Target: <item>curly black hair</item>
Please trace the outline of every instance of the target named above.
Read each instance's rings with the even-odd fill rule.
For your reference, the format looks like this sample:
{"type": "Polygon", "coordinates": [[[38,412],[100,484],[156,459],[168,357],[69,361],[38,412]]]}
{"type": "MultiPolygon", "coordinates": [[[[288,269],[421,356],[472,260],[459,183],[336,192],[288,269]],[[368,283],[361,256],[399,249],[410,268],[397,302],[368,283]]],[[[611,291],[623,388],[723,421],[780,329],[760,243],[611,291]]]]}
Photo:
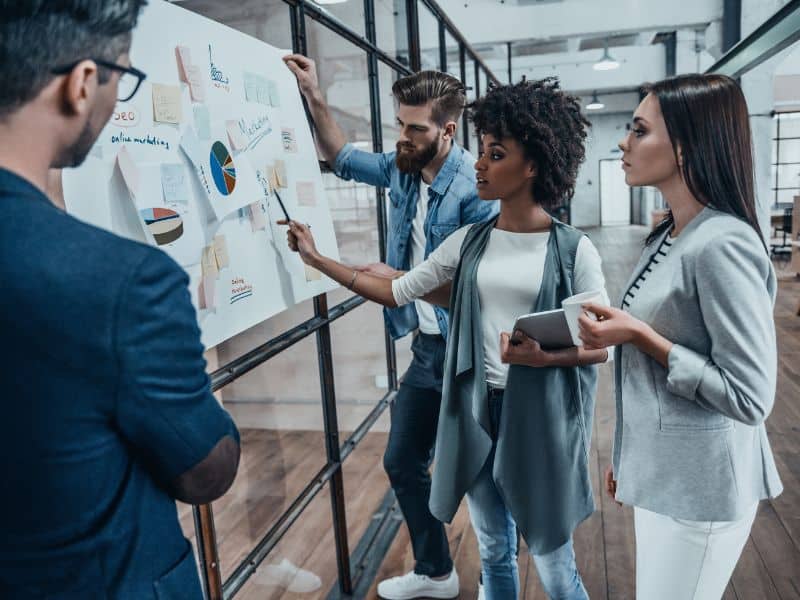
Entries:
{"type": "Polygon", "coordinates": [[[512,138],[522,146],[526,158],[533,161],[538,169],[533,181],[533,195],[536,201],[547,209],[558,208],[573,196],[578,169],[585,158],[585,140],[590,124],[581,113],[578,98],[561,90],[558,79],[553,76],[539,80],[524,80],[515,84],[492,87],[486,95],[471,103],[468,107],[471,120],[475,125],[479,135],[487,133],[498,138],[512,138]]]}

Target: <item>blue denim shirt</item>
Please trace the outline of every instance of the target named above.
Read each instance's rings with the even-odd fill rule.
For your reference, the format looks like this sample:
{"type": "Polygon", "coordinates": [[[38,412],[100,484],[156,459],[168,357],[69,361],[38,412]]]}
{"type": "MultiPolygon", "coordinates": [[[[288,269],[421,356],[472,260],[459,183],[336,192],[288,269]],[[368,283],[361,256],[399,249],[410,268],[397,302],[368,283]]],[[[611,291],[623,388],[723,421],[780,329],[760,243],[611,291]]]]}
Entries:
{"type": "MultiPolygon", "coordinates": [[[[361,151],[348,143],[340,151],[334,163],[334,171],[339,177],[389,189],[390,204],[388,215],[388,229],[386,263],[395,269],[410,270],[412,222],[416,214],[420,185],[420,174],[403,173],[396,167],[395,158],[396,152],[378,153],[361,151]]],[[[499,210],[499,203],[495,201],[482,201],[477,194],[474,166],[475,158],[467,151],[454,143],[451,151],[429,188],[428,211],[424,225],[426,244],[424,256],[426,257],[457,229],[467,224],[491,219],[499,210]]],[[[391,336],[397,339],[418,328],[418,318],[414,305],[410,305],[384,310],[385,321],[391,336]]],[[[448,329],[447,310],[434,306],[441,334],[446,338],[448,329]]]]}

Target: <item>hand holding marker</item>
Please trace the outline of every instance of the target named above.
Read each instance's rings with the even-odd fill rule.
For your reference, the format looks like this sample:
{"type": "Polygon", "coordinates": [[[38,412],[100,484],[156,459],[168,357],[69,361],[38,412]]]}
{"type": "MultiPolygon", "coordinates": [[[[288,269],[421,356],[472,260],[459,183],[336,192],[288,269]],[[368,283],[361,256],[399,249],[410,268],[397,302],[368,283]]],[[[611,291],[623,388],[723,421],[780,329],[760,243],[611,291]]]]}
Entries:
{"type": "MultiPolygon", "coordinates": [[[[299,227],[302,231],[303,228],[297,222],[292,221],[278,192],[274,190],[275,195],[286,219],[277,221],[277,224],[282,225],[288,225],[289,229],[287,233],[288,241],[290,248],[295,251],[298,251],[297,238],[292,229],[299,227]]],[[[310,224],[306,224],[305,228],[309,231],[311,227],[310,224]]],[[[312,240],[312,248],[313,246],[313,237],[312,240]]]]}
{"type": "MultiPolygon", "coordinates": [[[[274,193],[285,216],[285,221],[283,220],[276,222],[279,224],[287,224],[287,225],[291,222],[291,218],[290,218],[286,209],[276,189],[274,193]]],[[[306,225],[310,230],[311,225],[307,223],[306,225]]]]}
{"type": "MultiPolygon", "coordinates": [[[[278,190],[273,190],[274,193],[285,216],[286,224],[291,221],[291,220],[285,207],[277,191],[278,190]]],[[[279,223],[281,223],[280,220],[279,223]]]]}

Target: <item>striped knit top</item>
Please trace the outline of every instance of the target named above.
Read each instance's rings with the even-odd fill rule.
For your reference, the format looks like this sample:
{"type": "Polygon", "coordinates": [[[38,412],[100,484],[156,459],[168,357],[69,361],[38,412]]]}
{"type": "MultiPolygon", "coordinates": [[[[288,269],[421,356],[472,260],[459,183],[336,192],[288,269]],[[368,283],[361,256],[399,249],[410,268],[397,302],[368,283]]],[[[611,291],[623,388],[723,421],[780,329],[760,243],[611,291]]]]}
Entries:
{"type": "Polygon", "coordinates": [[[669,235],[665,236],[658,249],[651,257],[646,266],[641,272],[639,276],[629,288],[625,294],[622,304],[623,311],[629,309],[632,301],[643,283],[647,280],[648,276],[654,271],[654,267],[660,263],[667,254],[675,239],[669,235]]]}

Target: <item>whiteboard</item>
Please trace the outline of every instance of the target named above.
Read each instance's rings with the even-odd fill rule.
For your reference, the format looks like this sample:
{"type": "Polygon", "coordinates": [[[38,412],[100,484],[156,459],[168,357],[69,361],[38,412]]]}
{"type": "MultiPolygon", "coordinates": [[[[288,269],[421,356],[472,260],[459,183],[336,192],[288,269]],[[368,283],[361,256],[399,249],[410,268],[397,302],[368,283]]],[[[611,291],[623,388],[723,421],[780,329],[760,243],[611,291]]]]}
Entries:
{"type": "Polygon", "coordinates": [[[148,75],[132,101],[120,104],[81,167],[63,171],[64,196],[68,213],[125,237],[156,246],[174,258],[189,273],[191,294],[205,347],[211,347],[301,301],[339,287],[335,282],[307,267],[286,245],[286,227],[274,224],[283,217],[278,195],[292,219],[310,224],[321,253],[338,259],[339,255],[330,210],[319,169],[317,155],[295,79],[280,57],[289,53],[162,0],[152,0],[144,10],[132,38],[131,63],[148,75]]]}

